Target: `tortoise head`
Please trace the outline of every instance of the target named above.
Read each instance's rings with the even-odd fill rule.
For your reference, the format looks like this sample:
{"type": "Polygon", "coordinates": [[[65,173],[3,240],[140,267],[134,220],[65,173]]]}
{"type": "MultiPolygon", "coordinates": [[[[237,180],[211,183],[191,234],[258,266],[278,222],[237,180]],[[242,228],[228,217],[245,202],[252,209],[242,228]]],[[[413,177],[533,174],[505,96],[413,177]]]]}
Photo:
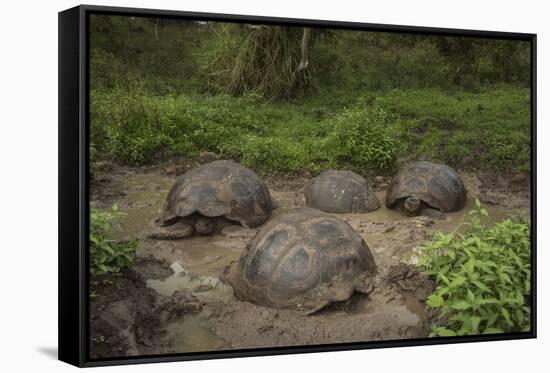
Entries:
{"type": "Polygon", "coordinates": [[[212,218],[201,216],[200,216],[196,218],[194,225],[195,229],[199,234],[204,235],[208,235],[212,234],[215,229],[215,223],[212,218]]]}
{"type": "Polygon", "coordinates": [[[420,199],[413,197],[408,197],[404,202],[404,212],[409,216],[415,216],[419,214],[421,203],[420,199]]]}

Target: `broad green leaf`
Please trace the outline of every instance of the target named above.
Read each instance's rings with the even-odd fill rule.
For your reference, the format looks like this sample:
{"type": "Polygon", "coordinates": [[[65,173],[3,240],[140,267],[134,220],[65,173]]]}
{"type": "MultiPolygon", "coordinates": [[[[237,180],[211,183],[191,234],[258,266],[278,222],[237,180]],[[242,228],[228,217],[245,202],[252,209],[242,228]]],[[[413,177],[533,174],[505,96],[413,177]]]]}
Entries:
{"type": "Polygon", "coordinates": [[[470,320],[471,320],[471,326],[472,330],[474,333],[478,333],[478,331],[479,325],[481,321],[481,317],[477,316],[472,316],[470,320]]]}
{"type": "Polygon", "coordinates": [[[472,283],[477,287],[482,290],[486,292],[490,292],[490,289],[485,285],[481,282],[476,280],[472,280],[472,283]]]}
{"type": "Polygon", "coordinates": [[[471,305],[474,305],[476,301],[476,298],[473,292],[469,289],[467,289],[467,296],[468,300],[471,305]]]}
{"type": "Polygon", "coordinates": [[[433,308],[436,308],[441,306],[444,304],[444,300],[443,297],[440,296],[435,294],[433,294],[429,296],[426,302],[427,304],[433,308]]]}
{"type": "Polygon", "coordinates": [[[488,327],[490,328],[486,328],[483,332],[483,334],[492,334],[503,333],[504,331],[499,328],[493,327],[488,327]]]}
{"type": "Polygon", "coordinates": [[[500,273],[499,276],[502,280],[508,282],[506,283],[512,284],[512,281],[509,276],[505,273],[500,273]]]}
{"type": "Polygon", "coordinates": [[[453,309],[458,310],[465,310],[470,308],[470,304],[468,302],[464,301],[457,301],[453,303],[452,303],[450,307],[453,309]]]}
{"type": "Polygon", "coordinates": [[[457,336],[456,332],[452,330],[442,327],[437,329],[437,333],[439,336],[448,337],[457,336]]]}
{"type": "Polygon", "coordinates": [[[524,314],[522,310],[520,309],[516,309],[515,312],[515,316],[518,322],[522,322],[524,318],[524,314]]]}
{"type": "Polygon", "coordinates": [[[455,288],[460,286],[464,284],[466,280],[465,277],[460,276],[452,280],[449,285],[450,288],[455,288]]]}
{"type": "Polygon", "coordinates": [[[474,262],[476,262],[472,259],[469,259],[464,266],[464,270],[468,273],[472,273],[474,269],[474,262]]]}
{"type": "Polygon", "coordinates": [[[508,326],[512,326],[513,324],[510,318],[510,315],[507,309],[505,308],[501,308],[501,312],[505,320],[508,325],[508,326]]]}

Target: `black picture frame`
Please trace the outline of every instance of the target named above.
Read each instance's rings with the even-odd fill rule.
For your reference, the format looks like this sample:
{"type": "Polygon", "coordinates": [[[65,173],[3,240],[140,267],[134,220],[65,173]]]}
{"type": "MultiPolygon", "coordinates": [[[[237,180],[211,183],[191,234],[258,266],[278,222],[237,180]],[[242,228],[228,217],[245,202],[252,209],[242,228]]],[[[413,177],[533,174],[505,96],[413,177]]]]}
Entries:
{"type": "Polygon", "coordinates": [[[536,203],[536,97],[536,34],[470,30],[328,21],[205,13],[99,6],[81,5],[59,13],[59,216],[59,300],[59,360],[81,367],[241,357],[396,347],[536,338],[537,322],[536,305],[536,228],[537,224],[536,203]],[[531,302],[532,308],[531,331],[524,333],[481,335],[474,336],[351,343],[223,351],[103,359],[99,360],[90,359],[88,352],[88,287],[89,188],[89,78],[89,49],[88,18],[92,14],[135,16],[217,21],[324,27],[372,31],[401,32],[420,34],[478,37],[529,41],[531,45],[531,201],[532,285],[531,302]]]}

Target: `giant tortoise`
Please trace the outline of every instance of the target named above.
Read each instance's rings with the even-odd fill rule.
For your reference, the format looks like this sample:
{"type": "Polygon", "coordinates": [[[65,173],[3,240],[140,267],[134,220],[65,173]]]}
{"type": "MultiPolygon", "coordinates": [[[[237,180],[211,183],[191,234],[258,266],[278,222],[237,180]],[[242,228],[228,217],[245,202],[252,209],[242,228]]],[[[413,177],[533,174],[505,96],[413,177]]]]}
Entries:
{"type": "Polygon", "coordinates": [[[310,208],[295,208],[277,217],[265,225],[247,245],[239,260],[226,268],[223,279],[231,284],[238,299],[258,305],[281,309],[291,309],[302,314],[310,314],[322,308],[331,302],[347,300],[354,291],[369,293],[373,287],[373,278],[377,271],[373,256],[366,242],[353,229],[350,225],[335,216],[310,208]]]}
{"type": "Polygon", "coordinates": [[[365,178],[353,172],[344,170],[328,170],[313,179],[306,185],[304,193],[307,206],[318,209],[325,212],[338,213],[363,213],[375,210],[380,207],[380,201],[365,178]]]}
{"type": "Polygon", "coordinates": [[[388,208],[401,210],[410,216],[423,215],[439,218],[444,218],[443,213],[461,210],[466,205],[466,190],[460,176],[452,169],[446,165],[424,161],[419,161],[404,166],[398,173],[390,184],[386,197],[385,203],[388,208]]]}
{"type": "Polygon", "coordinates": [[[234,162],[225,160],[218,160],[189,171],[184,174],[178,179],[169,192],[160,217],[156,221],[155,228],[147,234],[147,238],[162,239],[176,239],[190,237],[196,232],[203,235],[208,235],[215,231],[219,222],[226,221],[236,222],[247,228],[257,227],[268,220],[273,209],[273,205],[269,191],[265,184],[253,171],[234,162]]]}

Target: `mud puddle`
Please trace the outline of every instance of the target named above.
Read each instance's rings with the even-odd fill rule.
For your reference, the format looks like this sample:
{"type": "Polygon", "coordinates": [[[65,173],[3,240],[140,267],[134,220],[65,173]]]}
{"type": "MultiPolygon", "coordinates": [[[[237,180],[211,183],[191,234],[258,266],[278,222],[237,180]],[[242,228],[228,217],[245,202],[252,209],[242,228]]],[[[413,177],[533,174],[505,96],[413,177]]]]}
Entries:
{"type": "Polygon", "coordinates": [[[222,302],[226,303],[236,301],[231,287],[222,283],[218,278],[201,275],[189,271],[183,268],[179,262],[175,262],[170,266],[174,273],[164,280],[150,279],[146,281],[146,285],[150,288],[154,289],[158,294],[168,297],[172,296],[175,292],[180,291],[186,292],[192,295],[198,295],[222,302]]]}
{"type": "MultiPolygon", "coordinates": [[[[206,237],[199,236],[177,241],[156,241],[143,239],[143,232],[151,227],[151,221],[157,217],[169,189],[177,176],[167,176],[155,168],[140,172],[116,169],[107,176],[95,198],[98,207],[106,208],[116,203],[127,216],[113,235],[113,239],[140,239],[135,272],[143,278],[148,289],[152,289],[161,300],[169,300],[183,294],[200,303],[200,311],[171,314],[162,327],[164,337],[162,345],[169,346],[171,352],[193,352],[220,349],[269,347],[426,337],[429,333],[431,321],[424,299],[433,291],[433,282],[414,271],[418,259],[418,247],[428,242],[435,232],[462,232],[467,229],[468,213],[475,205],[475,199],[480,196],[482,183],[473,176],[464,177],[469,193],[466,208],[459,212],[447,214],[446,220],[434,220],[424,217],[409,218],[382,205],[379,210],[365,214],[340,214],[365,240],[371,249],[378,265],[379,273],[375,290],[368,296],[355,294],[346,302],[331,305],[311,316],[299,316],[291,312],[260,307],[235,299],[230,287],[220,282],[219,278],[227,265],[239,258],[249,239],[255,234],[256,230],[233,226],[226,227],[218,234],[206,237]]],[[[270,190],[277,207],[272,215],[276,216],[291,208],[304,205],[303,192],[304,179],[284,184],[270,185],[270,190]]],[[[514,204],[489,204],[484,206],[490,214],[485,223],[492,224],[517,213],[515,207],[525,203],[521,201],[514,204]]],[[[376,192],[380,200],[384,202],[385,190],[376,192]]]]}
{"type": "Polygon", "coordinates": [[[189,314],[175,321],[168,322],[166,325],[167,337],[171,342],[170,347],[170,352],[174,353],[189,352],[200,352],[227,349],[231,347],[221,338],[206,324],[202,318],[196,315],[189,314]]]}

